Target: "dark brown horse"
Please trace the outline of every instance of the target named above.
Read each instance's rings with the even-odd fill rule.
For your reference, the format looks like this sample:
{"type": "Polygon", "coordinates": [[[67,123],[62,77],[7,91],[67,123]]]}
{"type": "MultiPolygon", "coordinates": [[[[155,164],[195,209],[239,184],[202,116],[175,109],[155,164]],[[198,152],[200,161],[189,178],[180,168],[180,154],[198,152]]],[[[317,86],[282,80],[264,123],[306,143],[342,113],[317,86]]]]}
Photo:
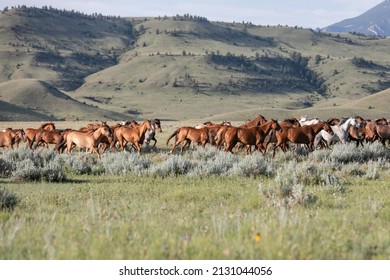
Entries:
{"type": "Polygon", "coordinates": [[[32,142],[35,136],[35,135],[38,131],[45,130],[54,130],[55,128],[55,127],[54,123],[45,123],[40,126],[40,127],[36,129],[30,128],[25,129],[24,132],[25,130],[26,139],[27,143],[26,144],[26,148],[31,146],[31,142],[32,142]]]}
{"type": "Polygon", "coordinates": [[[172,148],[169,152],[168,154],[172,154],[174,150],[179,144],[183,143],[180,150],[180,153],[183,153],[185,147],[192,142],[192,143],[201,144],[203,148],[204,147],[208,140],[208,128],[206,127],[201,128],[197,129],[197,128],[186,126],[177,129],[171,134],[167,140],[166,144],[168,145],[171,138],[175,137],[176,135],[176,140],[172,148]]]}
{"type": "Polygon", "coordinates": [[[140,153],[141,155],[141,148],[145,138],[145,135],[148,129],[152,129],[152,125],[150,120],[145,120],[141,125],[134,127],[129,127],[123,126],[116,129],[115,132],[114,139],[119,142],[121,149],[124,150],[127,143],[131,143],[137,150],[139,155],[140,153]]]}
{"type": "Polygon", "coordinates": [[[275,155],[275,151],[278,146],[285,152],[287,151],[286,147],[288,142],[291,142],[297,144],[305,144],[312,152],[313,148],[313,145],[315,137],[320,130],[324,130],[333,136],[334,133],[330,126],[327,122],[320,122],[316,124],[299,127],[291,127],[284,130],[276,134],[278,140],[276,144],[273,149],[273,158],[275,155]]]}
{"type": "Polygon", "coordinates": [[[74,145],[78,146],[80,148],[84,149],[89,149],[91,153],[97,153],[99,160],[101,157],[98,148],[99,143],[102,136],[105,136],[109,138],[112,137],[112,131],[108,125],[103,121],[96,130],[91,130],[87,132],[73,131],[68,131],[66,134],[66,138],[67,152],[69,155],[74,145]]]}
{"type": "Polygon", "coordinates": [[[6,129],[6,131],[2,132],[0,132],[0,147],[10,148],[13,149],[13,145],[16,143],[18,143],[18,140],[25,141],[26,141],[26,138],[25,133],[23,129],[6,129]]]}
{"type": "Polygon", "coordinates": [[[227,129],[225,133],[225,144],[226,142],[225,152],[232,152],[232,150],[237,143],[241,143],[246,146],[246,153],[249,155],[251,152],[251,146],[253,145],[264,155],[266,150],[264,145],[264,141],[268,133],[272,130],[281,130],[279,123],[275,120],[271,119],[271,120],[261,125],[247,128],[239,127],[232,127],[227,129]]]}

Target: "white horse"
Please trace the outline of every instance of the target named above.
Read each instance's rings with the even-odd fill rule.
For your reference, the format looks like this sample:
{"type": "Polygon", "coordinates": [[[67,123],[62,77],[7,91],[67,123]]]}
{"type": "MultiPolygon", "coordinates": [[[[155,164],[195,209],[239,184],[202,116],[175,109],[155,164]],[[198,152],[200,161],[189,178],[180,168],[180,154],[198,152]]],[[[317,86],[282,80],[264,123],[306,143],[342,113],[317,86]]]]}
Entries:
{"type": "Polygon", "coordinates": [[[334,135],[330,135],[330,134],[323,130],[318,133],[315,138],[314,143],[314,147],[318,147],[317,146],[321,140],[325,140],[328,145],[332,143],[339,142],[343,143],[344,144],[348,142],[349,142],[349,134],[348,130],[350,126],[360,127],[358,126],[361,125],[357,122],[355,118],[350,117],[349,119],[339,125],[331,126],[332,129],[334,133],[334,135]]]}
{"type": "Polygon", "coordinates": [[[303,126],[311,125],[316,124],[320,122],[320,119],[316,117],[311,119],[307,119],[307,116],[303,116],[305,117],[301,117],[299,120],[300,125],[303,126]]]}

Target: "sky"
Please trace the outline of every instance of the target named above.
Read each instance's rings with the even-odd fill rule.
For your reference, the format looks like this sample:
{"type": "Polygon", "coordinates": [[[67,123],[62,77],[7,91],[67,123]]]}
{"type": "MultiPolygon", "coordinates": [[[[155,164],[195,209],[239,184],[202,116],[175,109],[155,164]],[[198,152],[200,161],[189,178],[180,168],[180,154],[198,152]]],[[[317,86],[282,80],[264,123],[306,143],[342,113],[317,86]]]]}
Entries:
{"type": "Polygon", "coordinates": [[[104,15],[114,15],[124,17],[172,16],[177,14],[181,15],[188,14],[204,17],[211,21],[240,22],[250,22],[257,25],[282,25],[295,26],[309,28],[322,28],[345,19],[358,16],[382,2],[383,0],[283,0],[242,0],[238,1],[228,0],[191,0],[193,1],[165,0],[153,1],[145,0],[44,0],[1,0],[0,9],[20,5],[25,5],[31,7],[51,6],[54,8],[79,11],[89,14],[95,13],[100,13],[104,15]]]}

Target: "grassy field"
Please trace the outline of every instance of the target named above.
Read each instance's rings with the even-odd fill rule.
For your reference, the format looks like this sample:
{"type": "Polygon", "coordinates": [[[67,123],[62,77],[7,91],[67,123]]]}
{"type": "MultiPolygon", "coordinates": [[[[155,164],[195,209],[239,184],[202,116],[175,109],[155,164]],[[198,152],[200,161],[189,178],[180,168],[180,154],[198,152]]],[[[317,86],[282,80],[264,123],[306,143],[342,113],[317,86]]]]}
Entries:
{"type": "Polygon", "coordinates": [[[147,152],[140,157],[129,153],[107,153],[100,162],[93,157],[77,153],[71,156],[61,156],[45,151],[32,153],[24,150],[4,153],[1,158],[6,162],[11,159],[20,163],[11,174],[0,179],[1,187],[14,194],[20,201],[12,211],[0,211],[0,254],[3,259],[208,259],[390,259],[389,221],[390,215],[390,180],[389,150],[379,145],[370,145],[357,151],[352,145],[334,147],[332,151],[317,151],[307,155],[303,150],[298,153],[278,154],[274,160],[263,158],[257,153],[250,156],[224,154],[211,147],[188,152],[183,156],[167,156],[165,152],[147,152]],[[29,180],[32,168],[24,163],[30,160],[37,163],[35,173],[49,165],[64,175],[59,182],[49,182],[46,177],[37,181],[29,180]]]}

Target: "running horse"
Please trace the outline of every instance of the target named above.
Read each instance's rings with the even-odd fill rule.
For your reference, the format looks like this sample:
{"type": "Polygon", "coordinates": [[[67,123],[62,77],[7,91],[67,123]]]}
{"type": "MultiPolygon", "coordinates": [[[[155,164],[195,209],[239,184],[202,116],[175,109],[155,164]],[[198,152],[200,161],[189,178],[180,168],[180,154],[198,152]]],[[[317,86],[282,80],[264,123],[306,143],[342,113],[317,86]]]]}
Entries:
{"type": "Polygon", "coordinates": [[[254,145],[262,154],[264,156],[266,149],[264,145],[264,141],[269,132],[272,130],[278,131],[282,129],[277,121],[272,118],[271,120],[259,126],[253,126],[248,128],[242,127],[231,127],[227,129],[224,136],[226,145],[225,152],[232,152],[232,150],[237,143],[241,143],[246,146],[246,152],[248,156],[251,152],[251,146],[254,145]]]}
{"type": "MultiPolygon", "coordinates": [[[[124,151],[127,144],[127,143],[131,143],[134,146],[138,152],[138,154],[141,154],[141,148],[144,141],[147,130],[154,130],[154,126],[153,126],[151,121],[146,119],[143,123],[138,126],[132,127],[130,127],[124,126],[116,128],[114,137],[116,141],[118,141],[121,147],[122,151],[124,151]]],[[[115,141],[111,142],[115,144],[115,141]]]]}
{"type": "Polygon", "coordinates": [[[24,130],[26,138],[26,148],[30,147],[31,149],[31,143],[33,140],[37,132],[43,130],[55,130],[55,126],[54,123],[53,123],[49,122],[51,123],[46,123],[42,124],[39,128],[36,129],[32,128],[28,128],[24,130]]]}
{"type": "Polygon", "coordinates": [[[152,119],[151,122],[153,129],[148,129],[145,134],[145,138],[144,140],[146,145],[149,145],[152,140],[154,141],[152,148],[155,148],[157,141],[155,137],[155,132],[157,129],[160,133],[162,132],[161,121],[158,119],[152,119]]]}
{"type": "Polygon", "coordinates": [[[25,133],[23,129],[6,129],[5,131],[1,132],[0,133],[0,147],[4,147],[13,149],[13,145],[19,140],[26,141],[25,133]]]}
{"type": "Polygon", "coordinates": [[[304,144],[312,151],[313,149],[315,136],[322,130],[324,130],[332,135],[334,134],[333,130],[327,122],[318,122],[320,123],[298,127],[291,127],[284,130],[280,133],[277,133],[277,143],[273,149],[273,158],[275,155],[275,151],[278,146],[285,152],[287,151],[287,142],[291,142],[297,144],[304,144]]]}
{"type": "Polygon", "coordinates": [[[168,145],[171,138],[175,137],[176,135],[176,139],[175,143],[172,148],[169,152],[168,154],[172,154],[174,150],[179,144],[183,143],[180,150],[180,154],[183,153],[184,149],[188,144],[192,142],[194,143],[201,144],[203,148],[208,141],[208,128],[206,127],[200,128],[198,129],[193,127],[185,126],[184,126],[177,129],[171,134],[167,140],[166,144],[168,145]]]}
{"type": "Polygon", "coordinates": [[[33,148],[34,141],[35,143],[35,148],[42,144],[47,148],[49,148],[49,144],[55,144],[55,150],[60,151],[60,149],[62,145],[60,145],[64,140],[64,136],[69,129],[61,130],[56,129],[54,130],[44,130],[38,131],[35,135],[33,140],[30,144],[30,148],[33,148]]]}
{"type": "Polygon", "coordinates": [[[109,138],[113,137],[112,136],[112,131],[106,122],[102,122],[96,130],[91,130],[88,132],[83,132],[71,130],[66,135],[67,154],[70,154],[74,144],[80,148],[84,149],[89,149],[90,153],[97,153],[99,160],[101,157],[98,148],[99,143],[102,136],[109,138]]]}

